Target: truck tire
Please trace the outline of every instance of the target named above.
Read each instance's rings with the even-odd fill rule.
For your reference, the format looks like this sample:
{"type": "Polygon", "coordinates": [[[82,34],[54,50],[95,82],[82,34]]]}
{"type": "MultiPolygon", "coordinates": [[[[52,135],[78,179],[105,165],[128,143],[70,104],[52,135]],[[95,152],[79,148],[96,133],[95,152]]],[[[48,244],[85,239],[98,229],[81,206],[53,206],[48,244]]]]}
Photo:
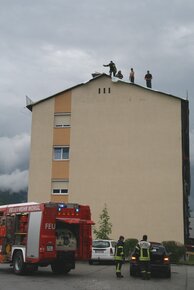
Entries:
{"type": "Polygon", "coordinates": [[[26,270],[26,266],[23,259],[23,255],[21,251],[17,251],[14,255],[13,260],[13,269],[14,273],[18,275],[22,275],[25,274],[26,270]]]}
{"type": "Polygon", "coordinates": [[[26,271],[25,269],[26,273],[31,274],[36,273],[34,272],[38,271],[38,265],[34,264],[26,264],[26,271]]]}
{"type": "Polygon", "coordinates": [[[53,273],[58,275],[66,273],[65,272],[65,265],[59,262],[56,262],[51,264],[51,268],[53,273]]]}
{"type": "Polygon", "coordinates": [[[72,269],[67,266],[65,266],[64,269],[64,273],[67,274],[71,271],[71,270],[72,269]]]}

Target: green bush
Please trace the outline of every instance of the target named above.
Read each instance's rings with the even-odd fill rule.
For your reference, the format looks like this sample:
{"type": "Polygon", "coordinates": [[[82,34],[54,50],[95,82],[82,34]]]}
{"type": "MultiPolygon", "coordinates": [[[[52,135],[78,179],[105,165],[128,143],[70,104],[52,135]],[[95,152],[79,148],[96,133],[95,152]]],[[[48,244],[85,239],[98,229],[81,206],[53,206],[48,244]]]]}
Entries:
{"type": "Polygon", "coordinates": [[[186,249],[184,245],[176,242],[177,241],[163,241],[162,243],[165,247],[167,251],[167,252],[171,254],[170,257],[171,264],[172,263],[178,263],[182,257],[183,258],[184,258],[186,251],[186,249]]]}
{"type": "Polygon", "coordinates": [[[136,245],[138,242],[138,240],[134,238],[128,238],[130,239],[126,239],[125,242],[124,250],[125,258],[129,258],[136,245]]]}

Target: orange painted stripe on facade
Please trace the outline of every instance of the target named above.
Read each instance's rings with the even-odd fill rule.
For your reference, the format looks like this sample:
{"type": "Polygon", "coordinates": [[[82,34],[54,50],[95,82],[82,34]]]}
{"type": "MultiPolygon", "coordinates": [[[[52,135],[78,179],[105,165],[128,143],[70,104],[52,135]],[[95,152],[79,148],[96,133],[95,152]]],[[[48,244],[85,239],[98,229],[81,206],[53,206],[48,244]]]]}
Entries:
{"type": "Polygon", "coordinates": [[[68,195],[52,195],[51,198],[51,202],[64,203],[68,203],[68,195]]]}
{"type": "MultiPolygon", "coordinates": [[[[62,93],[61,94],[55,97],[54,112],[55,113],[71,113],[71,91],[66,92],[62,93]]],[[[63,160],[57,161],[53,160],[52,163],[52,179],[69,179],[69,160],[63,160]]],[[[54,128],[53,126],[53,146],[70,146],[70,132],[71,128],[54,128]]],[[[61,201],[61,197],[64,202],[68,202],[68,197],[66,196],[61,196],[51,195],[51,200],[54,201],[61,201]]]]}
{"type": "Polygon", "coordinates": [[[70,128],[54,128],[53,137],[53,145],[70,145],[70,128]]]}
{"type": "Polygon", "coordinates": [[[55,113],[62,113],[71,112],[71,91],[69,91],[64,93],[63,93],[55,97],[55,113]]]}
{"type": "Polygon", "coordinates": [[[58,161],[53,161],[52,166],[52,179],[69,179],[69,160],[65,160],[61,161],[62,160],[58,161]]]}

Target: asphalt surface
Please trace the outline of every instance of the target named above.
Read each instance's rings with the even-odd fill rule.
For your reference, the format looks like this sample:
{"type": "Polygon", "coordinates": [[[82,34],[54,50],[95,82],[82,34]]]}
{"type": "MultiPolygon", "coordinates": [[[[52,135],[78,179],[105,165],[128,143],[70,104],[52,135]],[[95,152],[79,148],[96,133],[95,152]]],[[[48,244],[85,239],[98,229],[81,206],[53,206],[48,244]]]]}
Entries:
{"type": "Polygon", "coordinates": [[[118,280],[115,275],[115,265],[90,265],[87,263],[77,263],[75,270],[72,270],[69,274],[60,276],[55,276],[49,267],[45,268],[39,268],[39,271],[34,274],[26,276],[18,276],[13,273],[9,265],[0,265],[0,290],[52,290],[90,290],[88,289],[97,290],[119,290],[117,289],[126,290],[168,290],[194,290],[194,266],[180,266],[172,265],[172,277],[169,279],[158,276],[153,278],[149,281],[141,280],[141,278],[134,278],[129,276],[129,267],[128,263],[124,264],[122,271],[124,278],[118,280]]]}

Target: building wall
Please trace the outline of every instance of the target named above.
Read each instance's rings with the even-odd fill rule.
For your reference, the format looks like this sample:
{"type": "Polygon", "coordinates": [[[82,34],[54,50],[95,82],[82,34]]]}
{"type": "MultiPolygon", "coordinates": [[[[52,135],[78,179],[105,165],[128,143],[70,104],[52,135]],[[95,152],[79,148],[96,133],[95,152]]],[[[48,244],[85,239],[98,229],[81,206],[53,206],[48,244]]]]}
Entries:
{"type": "Polygon", "coordinates": [[[101,78],[96,81],[74,89],[72,95],[72,110],[70,146],[70,166],[69,170],[70,190],[69,201],[91,205],[93,218],[96,223],[106,202],[113,227],[112,238],[118,238],[119,234],[124,234],[126,238],[141,238],[143,234],[148,234],[150,240],[158,241],[171,240],[184,241],[183,226],[182,162],[181,133],[181,103],[179,99],[171,97],[135,86],[121,83],[114,83],[108,78],[101,78]]]}
{"type": "Polygon", "coordinates": [[[72,90],[59,94],[52,98],[33,106],[32,135],[28,200],[44,202],[49,200],[59,202],[73,202],[91,205],[93,221],[98,222],[99,216],[106,202],[113,228],[112,237],[116,239],[121,233],[127,238],[141,238],[143,234],[148,234],[150,240],[156,241],[173,240],[184,242],[183,225],[182,156],[181,131],[181,100],[172,97],[133,85],[121,82],[113,83],[110,78],[102,77],[82,86],[77,87],[72,90]],[[57,161],[53,159],[53,146],[70,146],[70,159],[57,161]],[[71,123],[68,128],[54,128],[56,114],[66,114],[70,115],[71,123]],[[54,181],[57,189],[65,184],[69,191],[69,195],[51,195],[54,181]]]}
{"type": "Polygon", "coordinates": [[[51,185],[52,160],[53,144],[53,133],[54,111],[54,99],[50,99],[46,102],[44,102],[37,105],[33,106],[32,116],[31,143],[30,161],[29,176],[28,201],[43,202],[50,201],[51,185]]]}

